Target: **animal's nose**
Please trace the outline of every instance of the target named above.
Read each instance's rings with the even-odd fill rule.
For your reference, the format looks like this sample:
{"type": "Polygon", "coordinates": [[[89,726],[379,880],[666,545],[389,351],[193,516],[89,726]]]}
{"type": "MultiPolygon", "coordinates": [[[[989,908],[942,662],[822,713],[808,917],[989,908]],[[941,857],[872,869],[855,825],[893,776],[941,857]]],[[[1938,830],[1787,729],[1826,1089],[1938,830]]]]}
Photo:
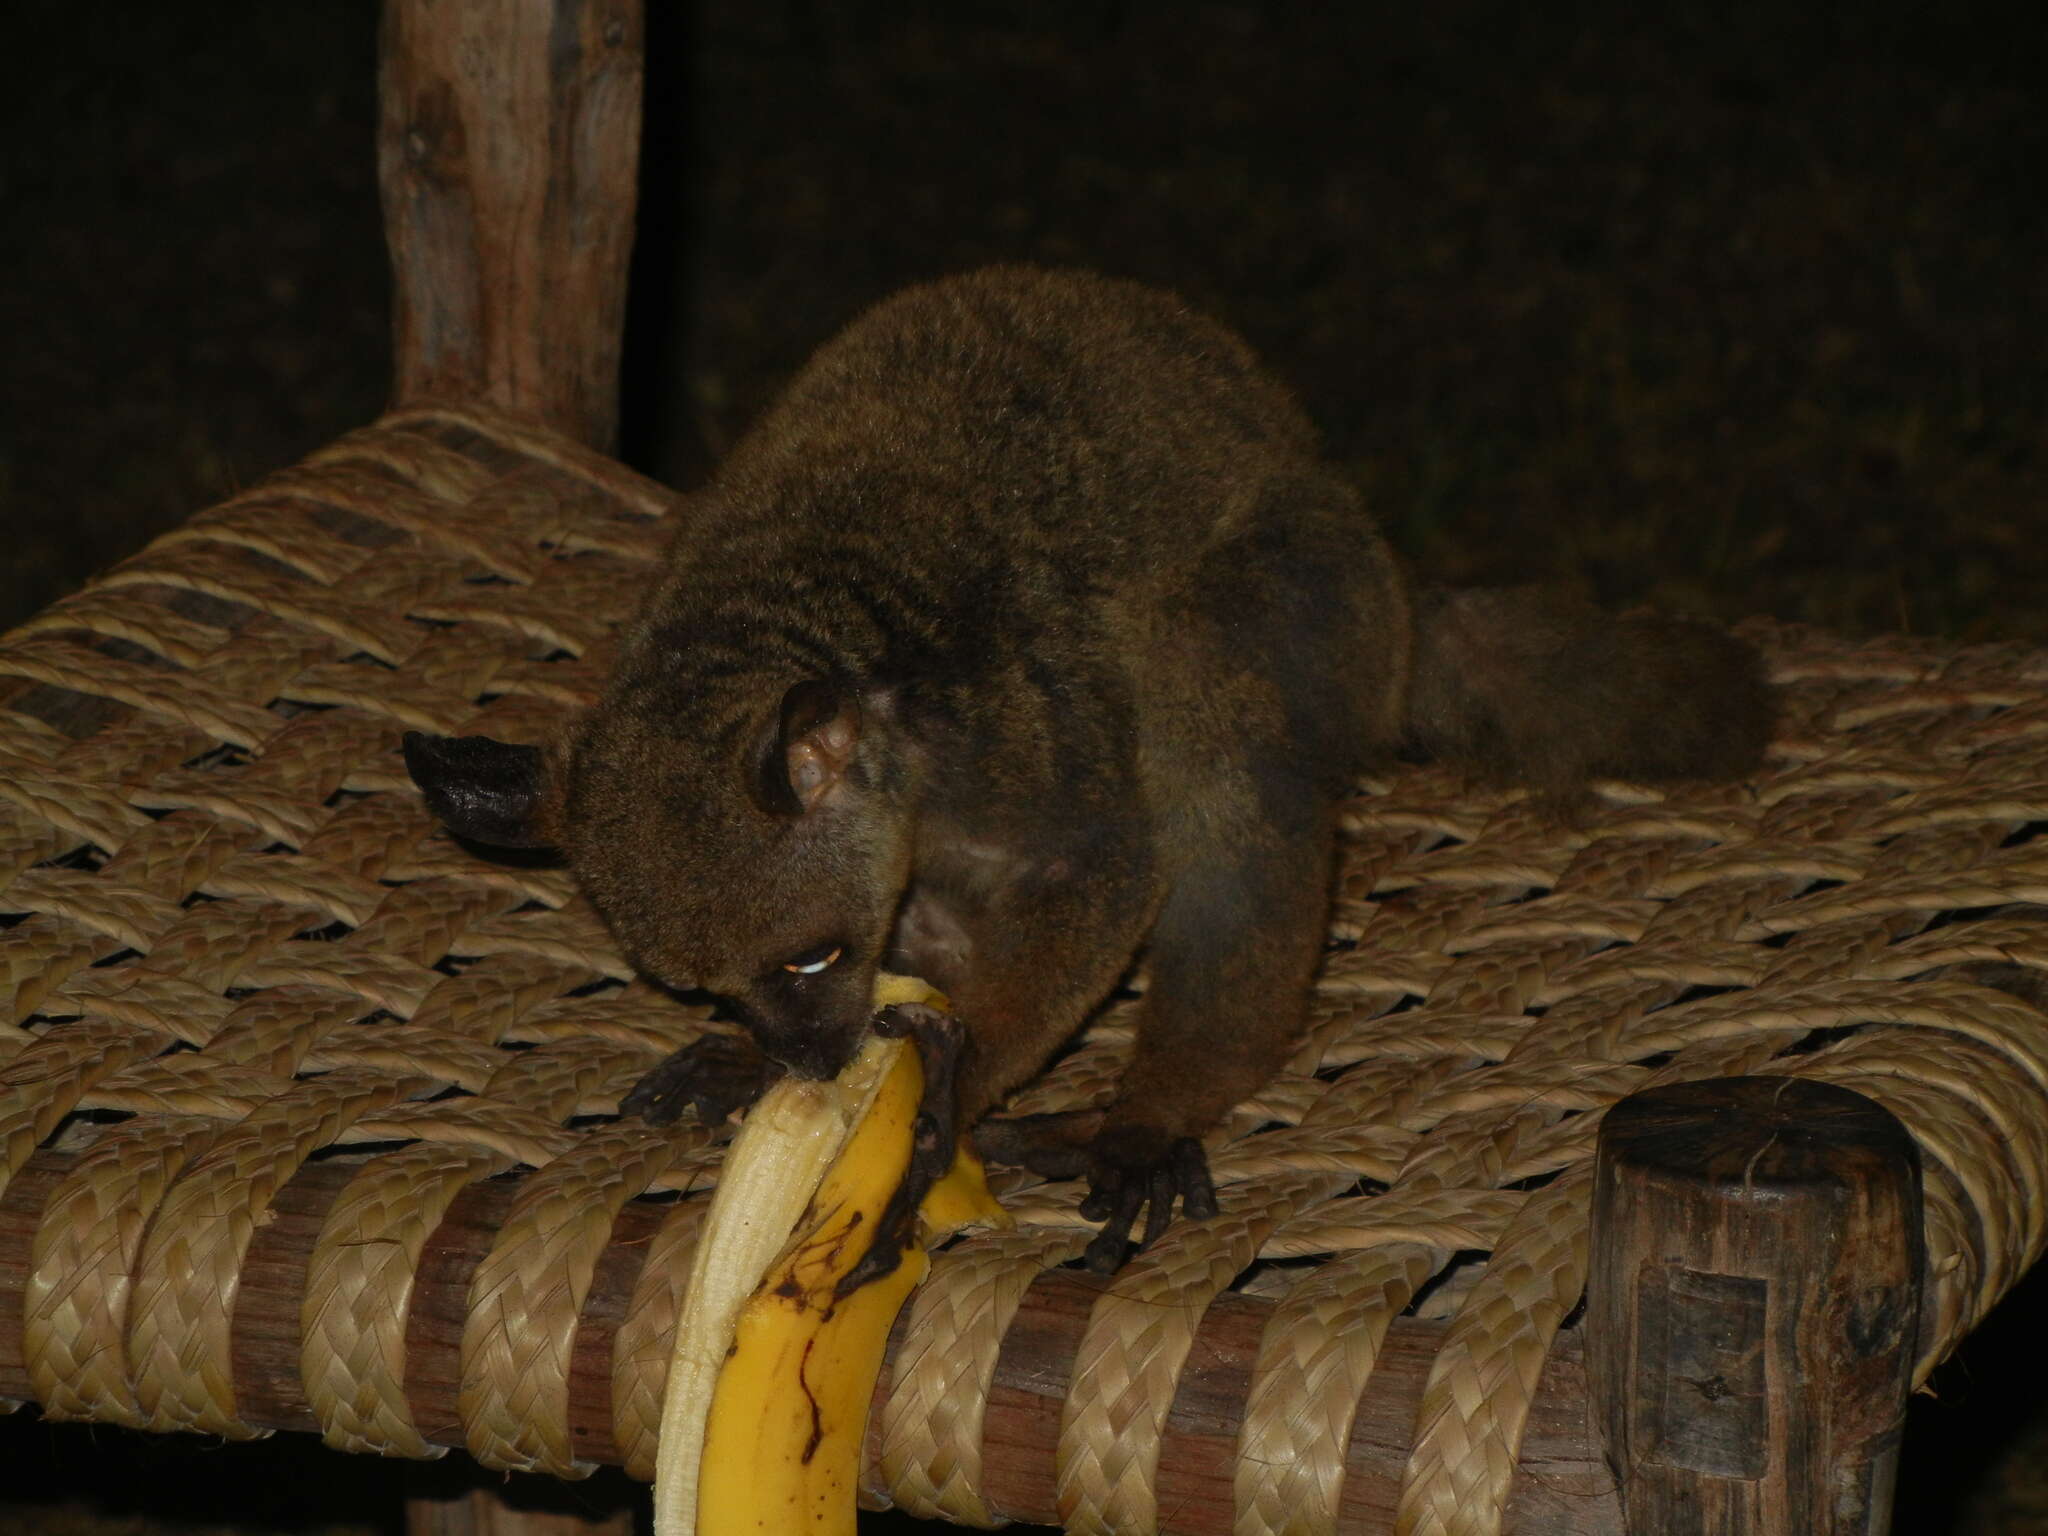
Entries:
{"type": "Polygon", "coordinates": [[[817,1080],[833,1079],[848,1064],[858,1047],[863,1019],[851,1027],[834,1027],[816,1019],[794,1022],[764,1019],[757,1016],[747,1022],[763,1052],[798,1078],[817,1080]]]}

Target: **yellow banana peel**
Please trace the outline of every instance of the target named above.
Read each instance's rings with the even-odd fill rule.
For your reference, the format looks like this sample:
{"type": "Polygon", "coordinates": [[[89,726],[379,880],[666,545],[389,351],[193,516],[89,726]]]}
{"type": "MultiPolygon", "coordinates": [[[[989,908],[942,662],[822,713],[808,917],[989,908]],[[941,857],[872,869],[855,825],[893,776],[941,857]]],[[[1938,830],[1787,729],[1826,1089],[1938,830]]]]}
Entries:
{"type": "MultiPolygon", "coordinates": [[[[664,1400],[655,1486],[655,1536],[740,1536],[753,1531],[799,1536],[855,1536],[859,1460],[869,1405],[894,1317],[930,1267],[923,1248],[908,1250],[894,1272],[837,1298],[836,1284],[865,1254],[879,1218],[907,1171],[924,1080],[917,1051],[908,1040],[870,1037],[853,1063],[829,1084],[784,1079],[768,1091],[742,1124],[700,1234],[664,1400]]],[[[1008,1223],[966,1147],[919,1208],[926,1243],[974,1222],[1008,1223]]],[[[874,988],[876,1009],[913,1001],[945,1011],[947,1000],[920,981],[883,974],[874,988]]]]}

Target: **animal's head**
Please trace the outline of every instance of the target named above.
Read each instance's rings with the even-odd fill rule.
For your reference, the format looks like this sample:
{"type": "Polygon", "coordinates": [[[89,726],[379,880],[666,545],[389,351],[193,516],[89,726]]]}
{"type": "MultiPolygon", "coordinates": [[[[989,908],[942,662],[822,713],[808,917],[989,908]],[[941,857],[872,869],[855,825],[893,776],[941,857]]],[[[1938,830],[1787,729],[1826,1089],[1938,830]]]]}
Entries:
{"type": "Polygon", "coordinates": [[[659,689],[618,684],[557,752],[478,738],[405,737],[406,764],[432,812],[457,834],[491,846],[559,848],[630,959],[646,973],[677,988],[700,988],[729,999],[768,1055],[803,1077],[833,1076],[851,1055],[869,1019],[871,990],[909,874],[909,833],[880,721],[851,690],[812,680],[767,693],[758,713],[712,711],[735,723],[716,732],[692,733],[700,714],[666,706],[659,689]]]}

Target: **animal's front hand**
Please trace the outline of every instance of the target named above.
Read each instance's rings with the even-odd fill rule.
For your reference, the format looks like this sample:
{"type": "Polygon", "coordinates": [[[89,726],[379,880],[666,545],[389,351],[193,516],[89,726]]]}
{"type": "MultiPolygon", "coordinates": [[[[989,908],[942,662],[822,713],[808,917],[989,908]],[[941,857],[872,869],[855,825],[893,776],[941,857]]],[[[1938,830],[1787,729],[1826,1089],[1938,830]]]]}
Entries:
{"type": "Polygon", "coordinates": [[[890,1038],[908,1035],[919,1054],[923,1080],[921,1103],[913,1126],[911,1159],[902,1180],[879,1218],[867,1252],[837,1283],[836,1295],[843,1297],[896,1269],[904,1251],[916,1242],[918,1209],[928,1191],[951,1170],[957,1151],[957,1075],[964,1046],[964,1033],[956,1019],[922,1003],[905,1003],[882,1010],[875,1023],[876,1033],[890,1038]]]}
{"type": "Polygon", "coordinates": [[[649,1125],[659,1127],[676,1123],[687,1109],[693,1109],[705,1124],[719,1125],[737,1111],[751,1106],[781,1072],[747,1036],[715,1033],[704,1036],[675,1052],[643,1076],[621,1100],[620,1114],[637,1114],[649,1125]]]}
{"type": "Polygon", "coordinates": [[[1105,1223],[1083,1252],[1087,1269],[1100,1274],[1112,1274],[1124,1263],[1132,1229],[1141,1210],[1147,1213],[1138,1248],[1155,1242],[1171,1221],[1176,1199],[1185,1215],[1198,1220],[1215,1217],[1218,1207],[1202,1143],[1191,1137],[1174,1138],[1145,1126],[1106,1126],[1093,1142],[1089,1192],[1078,1209],[1084,1218],[1105,1223]]]}

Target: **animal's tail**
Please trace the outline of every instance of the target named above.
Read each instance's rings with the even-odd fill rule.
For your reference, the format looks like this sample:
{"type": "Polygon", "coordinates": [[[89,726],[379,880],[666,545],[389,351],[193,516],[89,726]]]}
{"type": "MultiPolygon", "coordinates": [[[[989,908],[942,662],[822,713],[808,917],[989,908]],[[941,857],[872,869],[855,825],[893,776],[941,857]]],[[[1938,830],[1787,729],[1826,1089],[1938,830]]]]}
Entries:
{"type": "Polygon", "coordinates": [[[1650,615],[1616,616],[1555,587],[1424,588],[1415,599],[1415,651],[1405,727],[1411,747],[1493,779],[1529,784],[1548,794],[1569,798],[1595,777],[1643,781],[1739,777],[1757,766],[1771,733],[1775,710],[1760,658],[1750,645],[1708,625],[1650,615]]]}

